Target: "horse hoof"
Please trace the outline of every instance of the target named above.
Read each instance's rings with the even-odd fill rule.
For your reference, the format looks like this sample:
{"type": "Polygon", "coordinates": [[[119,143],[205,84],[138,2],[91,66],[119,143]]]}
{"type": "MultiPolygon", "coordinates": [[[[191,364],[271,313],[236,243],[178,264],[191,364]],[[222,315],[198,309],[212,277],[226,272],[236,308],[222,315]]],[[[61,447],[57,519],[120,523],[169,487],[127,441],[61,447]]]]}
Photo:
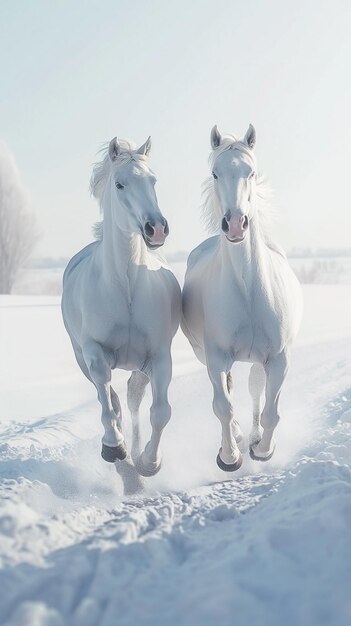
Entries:
{"type": "Polygon", "coordinates": [[[219,453],[218,453],[216,461],[219,468],[222,470],[226,472],[233,472],[237,470],[241,467],[243,460],[241,453],[240,454],[237,461],[235,463],[229,464],[225,463],[221,458],[219,453]]]}
{"type": "Polygon", "coordinates": [[[140,455],[134,464],[136,469],[138,473],[139,474],[144,477],[151,477],[155,475],[160,471],[161,467],[161,461],[158,463],[156,462],[145,465],[142,459],[142,455],[140,455]]]}
{"type": "Polygon", "coordinates": [[[119,445],[115,447],[107,446],[106,444],[102,444],[102,448],[101,455],[106,462],[113,463],[118,460],[124,460],[127,456],[127,450],[124,442],[119,445]]]}
{"type": "Polygon", "coordinates": [[[268,461],[271,459],[274,453],[275,449],[275,444],[272,450],[267,456],[263,457],[257,456],[254,451],[252,447],[250,445],[249,452],[250,456],[252,460],[259,461],[264,461],[262,462],[268,461]]]}

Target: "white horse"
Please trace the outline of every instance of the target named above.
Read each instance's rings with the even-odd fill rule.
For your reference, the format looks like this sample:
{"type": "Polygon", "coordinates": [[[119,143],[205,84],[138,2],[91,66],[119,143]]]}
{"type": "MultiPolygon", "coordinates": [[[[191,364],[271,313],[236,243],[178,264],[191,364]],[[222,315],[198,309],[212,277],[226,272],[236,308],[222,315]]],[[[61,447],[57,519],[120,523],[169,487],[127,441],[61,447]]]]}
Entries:
{"type": "Polygon", "coordinates": [[[92,194],[99,199],[104,219],[97,230],[98,240],[87,246],[71,259],[65,271],[63,285],[62,310],[64,322],[72,343],[77,361],[82,371],[95,385],[101,405],[104,434],[102,440],[102,457],[109,462],[126,459],[127,452],[121,426],[121,409],[118,397],[111,385],[111,369],[118,368],[133,371],[128,384],[127,402],[132,415],[133,429],[132,457],[139,474],[150,477],[159,471],[161,462],[159,447],[162,432],[171,416],[168,393],[172,370],[170,347],[179,324],[181,312],[181,293],[177,280],[161,258],[150,251],[162,246],[169,232],[168,223],[159,210],[154,187],[156,179],[149,167],[147,158],[151,147],[150,138],[136,151],[130,143],[113,138],[101,162],[95,165],[91,181],[92,194]],[[150,411],[152,435],[143,452],[139,455],[139,407],[149,380],[151,381],[153,402],[150,411]]]}
{"type": "Polygon", "coordinates": [[[214,390],[213,409],[222,426],[222,443],[217,459],[218,466],[225,471],[235,471],[241,466],[242,458],[238,445],[242,438],[240,427],[234,416],[232,394],[231,367],[236,360],[253,363],[249,378],[249,388],[253,401],[253,426],[250,437],[250,456],[257,461],[271,459],[275,447],[273,432],[279,421],[278,403],[282,385],[288,370],[290,348],[299,327],[302,309],[302,299],[300,286],[282,250],[269,239],[264,225],[265,211],[263,178],[257,175],[256,160],[253,150],[255,143],[255,131],[251,124],[242,142],[231,135],[222,137],[216,126],[211,131],[212,152],[210,158],[212,173],[205,185],[204,217],[209,227],[219,233],[200,244],[189,256],[183,294],[183,307],[182,328],[199,360],[206,365],[214,390]],[[265,386],[265,404],[261,414],[261,396],[265,386]]]}

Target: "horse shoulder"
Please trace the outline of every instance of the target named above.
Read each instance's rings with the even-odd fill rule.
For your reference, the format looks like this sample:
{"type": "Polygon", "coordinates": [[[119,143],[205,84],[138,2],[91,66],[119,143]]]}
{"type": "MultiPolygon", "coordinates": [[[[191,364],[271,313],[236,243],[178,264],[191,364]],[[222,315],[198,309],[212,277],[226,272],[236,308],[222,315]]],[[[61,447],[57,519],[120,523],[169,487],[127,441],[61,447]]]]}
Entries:
{"type": "Polygon", "coordinates": [[[208,257],[218,246],[219,236],[215,235],[205,240],[194,249],[190,254],[188,258],[187,265],[187,272],[194,268],[197,264],[208,257]]]}
{"type": "Polygon", "coordinates": [[[75,268],[85,259],[91,256],[94,250],[99,243],[100,242],[94,241],[86,246],[75,255],[71,258],[64,272],[63,279],[63,284],[64,286],[68,278],[72,273],[75,268]]]}

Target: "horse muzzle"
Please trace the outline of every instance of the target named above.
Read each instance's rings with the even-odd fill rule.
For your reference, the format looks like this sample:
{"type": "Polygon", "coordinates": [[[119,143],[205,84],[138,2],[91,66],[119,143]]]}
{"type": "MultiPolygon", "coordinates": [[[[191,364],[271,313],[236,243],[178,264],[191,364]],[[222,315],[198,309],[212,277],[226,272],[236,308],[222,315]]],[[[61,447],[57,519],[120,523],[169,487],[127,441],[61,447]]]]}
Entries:
{"type": "Polygon", "coordinates": [[[164,219],[161,221],[156,221],[150,220],[146,221],[142,230],[142,234],[145,242],[148,248],[152,249],[156,249],[160,247],[164,244],[165,240],[169,233],[169,229],[167,221],[164,219]]]}
{"type": "Polygon", "coordinates": [[[227,211],[222,220],[221,227],[228,241],[232,243],[239,243],[243,241],[247,233],[249,222],[248,216],[236,213],[232,214],[231,211],[227,211]]]}

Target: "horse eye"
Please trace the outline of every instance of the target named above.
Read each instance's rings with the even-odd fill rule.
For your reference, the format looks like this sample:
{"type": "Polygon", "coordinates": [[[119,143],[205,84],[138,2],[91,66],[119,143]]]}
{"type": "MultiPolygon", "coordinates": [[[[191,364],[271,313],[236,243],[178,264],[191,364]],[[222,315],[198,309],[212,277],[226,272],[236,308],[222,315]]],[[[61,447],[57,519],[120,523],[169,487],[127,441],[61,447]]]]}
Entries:
{"type": "Polygon", "coordinates": [[[252,171],[249,175],[249,177],[247,178],[252,179],[255,175],[255,171],[252,171]]]}
{"type": "Polygon", "coordinates": [[[216,181],[218,178],[218,177],[213,171],[212,173],[213,177],[216,181]]]}
{"type": "Polygon", "coordinates": [[[124,187],[121,183],[117,182],[116,183],[116,188],[119,189],[123,189],[124,187]]]}

